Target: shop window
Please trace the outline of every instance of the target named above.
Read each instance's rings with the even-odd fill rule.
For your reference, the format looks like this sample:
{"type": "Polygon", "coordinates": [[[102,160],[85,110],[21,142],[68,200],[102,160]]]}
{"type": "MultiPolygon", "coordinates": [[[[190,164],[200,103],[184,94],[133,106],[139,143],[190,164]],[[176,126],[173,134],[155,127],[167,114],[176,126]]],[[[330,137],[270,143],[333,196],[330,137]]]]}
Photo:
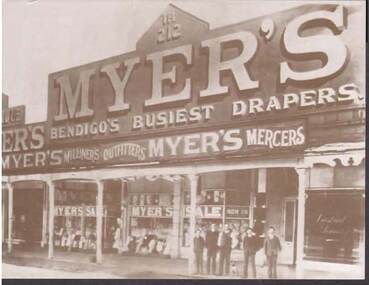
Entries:
{"type": "Polygon", "coordinates": [[[364,234],[364,206],[365,202],[364,195],[364,191],[327,190],[329,191],[309,191],[306,203],[305,243],[305,258],[311,260],[354,264],[358,262],[360,258],[360,248],[363,244],[364,234]]]}
{"type": "MultiPolygon", "coordinates": [[[[252,187],[251,171],[240,170],[234,171],[210,173],[205,174],[200,177],[197,197],[196,228],[201,229],[204,235],[209,228],[211,224],[217,224],[220,231],[226,223],[232,230],[232,245],[233,249],[241,249],[242,240],[245,230],[249,224],[250,210],[250,194],[252,187]]],[[[190,204],[190,190],[185,186],[184,196],[183,219],[182,246],[189,246],[190,242],[188,232],[189,226],[190,204]]]]}
{"type": "MultiPolygon", "coordinates": [[[[65,183],[56,189],[55,198],[55,216],[54,245],[58,248],[70,251],[94,251],[96,248],[96,190],[92,184],[81,183],[77,188],[65,188],[65,186],[76,186],[78,183],[68,184],[65,183]]],[[[121,216],[121,211],[120,207],[121,199],[121,193],[120,188],[113,187],[113,185],[105,185],[103,195],[103,230],[102,234],[104,251],[111,251],[114,243],[114,236],[117,229],[119,227],[118,222],[121,216]]]]}
{"type": "Polygon", "coordinates": [[[129,194],[130,226],[130,233],[127,246],[127,253],[131,254],[146,255],[168,255],[170,247],[170,236],[173,225],[173,193],[141,193],[139,194],[129,194]]]}

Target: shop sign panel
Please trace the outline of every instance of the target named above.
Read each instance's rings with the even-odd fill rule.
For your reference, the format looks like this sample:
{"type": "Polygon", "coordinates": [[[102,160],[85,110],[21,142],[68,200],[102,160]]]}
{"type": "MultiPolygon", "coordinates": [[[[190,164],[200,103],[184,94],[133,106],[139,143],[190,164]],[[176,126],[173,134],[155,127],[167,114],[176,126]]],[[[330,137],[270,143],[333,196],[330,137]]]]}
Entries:
{"type": "MultiPolygon", "coordinates": [[[[238,206],[210,205],[198,205],[196,209],[196,216],[199,218],[215,218],[219,219],[223,218],[224,214],[224,208],[225,210],[225,218],[245,218],[245,219],[249,218],[249,207],[245,206],[238,206]]],[[[183,211],[184,211],[183,215],[186,217],[190,217],[191,215],[191,208],[188,204],[187,206],[185,206],[183,211]]]]}
{"type": "Polygon", "coordinates": [[[226,206],[225,217],[228,218],[249,218],[249,207],[245,206],[226,206]]]}
{"type": "MultiPolygon", "coordinates": [[[[222,218],[223,216],[224,206],[222,205],[198,205],[196,209],[196,217],[201,218],[222,218]]],[[[186,217],[190,217],[191,215],[191,207],[189,206],[185,206],[184,209],[184,216],[186,217]]]]}
{"type": "Polygon", "coordinates": [[[19,105],[21,106],[9,107],[2,110],[2,127],[4,128],[12,126],[24,125],[25,123],[25,105],[19,105]]]}
{"type": "Polygon", "coordinates": [[[173,216],[173,207],[157,206],[131,206],[131,216],[134,217],[151,217],[153,218],[168,217],[168,218],[173,216]]]}
{"type": "Polygon", "coordinates": [[[33,169],[42,168],[67,169],[71,167],[89,166],[93,165],[126,164],[130,163],[188,159],[195,158],[205,158],[228,155],[246,155],[250,156],[287,151],[298,151],[305,147],[307,134],[304,121],[300,120],[286,123],[262,124],[255,126],[235,127],[233,128],[171,136],[143,139],[135,141],[104,144],[88,147],[84,146],[60,149],[45,149],[42,135],[44,128],[35,127],[29,134],[31,140],[29,144],[21,144],[13,139],[14,135],[11,130],[5,133],[6,140],[3,139],[3,149],[9,149],[9,153],[3,153],[3,170],[10,170],[33,169]],[[15,149],[25,145],[22,152],[14,152],[15,149]]]}
{"type": "MultiPolygon", "coordinates": [[[[173,207],[167,206],[131,206],[131,217],[141,217],[162,218],[164,217],[169,218],[173,216],[173,207]]],[[[200,218],[222,218],[224,214],[224,205],[198,205],[196,209],[196,216],[200,218]]],[[[248,218],[248,207],[236,206],[226,206],[226,217],[239,218],[248,218]]],[[[189,217],[191,211],[190,206],[185,206],[183,211],[184,217],[189,217]]]]}
{"type": "MultiPolygon", "coordinates": [[[[60,145],[66,142],[89,141],[96,139],[119,138],[125,141],[137,135],[155,135],[179,131],[187,132],[196,128],[215,128],[226,124],[258,122],[262,120],[273,121],[277,118],[287,121],[296,116],[306,117],[317,112],[331,111],[357,105],[364,106],[365,80],[365,42],[351,39],[364,39],[364,27],[356,24],[364,22],[365,16],[360,9],[338,5],[323,5],[311,4],[249,20],[230,26],[210,30],[208,24],[171,5],[136,44],[136,51],[51,74],[49,78],[48,103],[48,140],[54,145],[60,145]]],[[[143,156],[137,151],[138,156],[143,156]]]]}
{"type": "MultiPolygon", "coordinates": [[[[131,217],[162,218],[169,218],[173,216],[173,207],[157,206],[131,206],[131,217]]],[[[200,205],[202,206],[197,206],[196,215],[201,218],[223,218],[223,211],[224,207],[219,205],[215,205],[211,206],[207,205],[200,205]]],[[[184,216],[189,218],[191,209],[190,206],[185,206],[184,211],[184,216]]],[[[233,212],[235,210],[230,210],[233,212]]]]}
{"type": "MultiPolygon", "coordinates": [[[[54,215],[56,216],[69,217],[83,217],[81,216],[90,217],[96,217],[96,207],[94,206],[55,206],[55,211],[54,215]]],[[[106,212],[104,209],[104,213],[106,212]]]]}
{"type": "Polygon", "coordinates": [[[2,110],[7,109],[9,106],[9,96],[3,93],[2,94],[2,110]]]}

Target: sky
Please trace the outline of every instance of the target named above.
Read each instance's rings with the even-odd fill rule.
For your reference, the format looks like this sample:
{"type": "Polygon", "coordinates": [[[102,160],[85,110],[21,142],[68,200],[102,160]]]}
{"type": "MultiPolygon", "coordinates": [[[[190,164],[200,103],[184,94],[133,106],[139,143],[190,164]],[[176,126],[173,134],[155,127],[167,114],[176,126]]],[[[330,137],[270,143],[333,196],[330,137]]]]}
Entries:
{"type": "Polygon", "coordinates": [[[142,35],[161,14],[170,2],[171,3],[209,23],[211,29],[231,24],[304,4],[304,1],[286,1],[282,3],[277,1],[205,0],[190,1],[132,0],[4,0],[3,4],[3,65],[2,92],[9,95],[9,106],[26,105],[26,123],[45,121],[47,114],[47,94],[48,74],[61,70],[99,60],[131,51],[135,49],[136,42],[142,35]]]}

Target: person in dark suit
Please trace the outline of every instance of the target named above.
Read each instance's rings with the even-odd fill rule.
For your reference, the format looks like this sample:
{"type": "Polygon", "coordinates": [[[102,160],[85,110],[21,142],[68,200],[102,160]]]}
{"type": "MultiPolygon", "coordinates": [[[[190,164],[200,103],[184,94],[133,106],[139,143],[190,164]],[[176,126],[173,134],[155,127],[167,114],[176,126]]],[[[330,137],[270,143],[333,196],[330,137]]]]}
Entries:
{"type": "Polygon", "coordinates": [[[275,235],[275,231],[274,227],[270,226],[267,232],[267,235],[264,242],[264,248],[267,261],[268,270],[268,274],[269,278],[277,278],[277,260],[278,254],[281,249],[281,244],[279,238],[275,235]]]}
{"type": "Polygon", "coordinates": [[[244,278],[248,278],[248,264],[251,263],[252,269],[252,277],[256,279],[255,253],[256,254],[258,247],[258,241],[256,236],[251,227],[249,227],[246,232],[246,234],[243,241],[244,257],[244,278]]]}
{"type": "Polygon", "coordinates": [[[193,241],[194,245],[194,250],[196,269],[196,274],[202,274],[203,272],[203,252],[205,244],[205,240],[201,235],[200,229],[195,232],[195,236],[193,241]]]}
{"type": "Polygon", "coordinates": [[[211,228],[207,231],[205,240],[205,244],[207,249],[207,274],[211,274],[215,275],[216,269],[216,257],[218,248],[217,245],[218,236],[219,234],[216,228],[216,224],[211,224],[211,228]]]}
{"type": "Polygon", "coordinates": [[[230,270],[230,261],[232,246],[231,230],[229,228],[227,224],[225,224],[224,227],[223,231],[219,234],[218,242],[219,252],[219,275],[223,275],[223,270],[227,276],[228,275],[230,270]]]}

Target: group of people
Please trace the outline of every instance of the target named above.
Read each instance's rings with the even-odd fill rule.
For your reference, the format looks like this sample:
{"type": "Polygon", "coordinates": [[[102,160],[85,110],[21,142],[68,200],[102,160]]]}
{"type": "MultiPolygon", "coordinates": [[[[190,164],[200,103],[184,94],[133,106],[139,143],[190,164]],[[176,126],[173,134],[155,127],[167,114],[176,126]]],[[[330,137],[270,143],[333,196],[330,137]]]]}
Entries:
{"type": "MultiPolygon", "coordinates": [[[[210,229],[206,230],[205,237],[200,230],[196,230],[194,239],[193,240],[193,247],[195,259],[196,270],[196,274],[203,274],[203,257],[204,249],[206,249],[206,273],[214,275],[229,275],[231,268],[235,266],[231,261],[232,243],[231,230],[227,224],[225,224],[222,230],[218,232],[216,224],[211,224],[210,229]],[[218,272],[216,272],[217,266],[217,255],[219,258],[218,272]]],[[[264,241],[263,246],[261,246],[261,240],[255,233],[251,227],[248,227],[243,238],[244,263],[243,270],[243,277],[248,278],[249,263],[251,265],[252,277],[256,279],[256,274],[255,255],[259,249],[264,248],[268,270],[268,274],[269,278],[277,278],[277,260],[278,254],[281,249],[281,244],[279,239],[275,234],[275,230],[272,226],[268,228],[264,241]]]]}

